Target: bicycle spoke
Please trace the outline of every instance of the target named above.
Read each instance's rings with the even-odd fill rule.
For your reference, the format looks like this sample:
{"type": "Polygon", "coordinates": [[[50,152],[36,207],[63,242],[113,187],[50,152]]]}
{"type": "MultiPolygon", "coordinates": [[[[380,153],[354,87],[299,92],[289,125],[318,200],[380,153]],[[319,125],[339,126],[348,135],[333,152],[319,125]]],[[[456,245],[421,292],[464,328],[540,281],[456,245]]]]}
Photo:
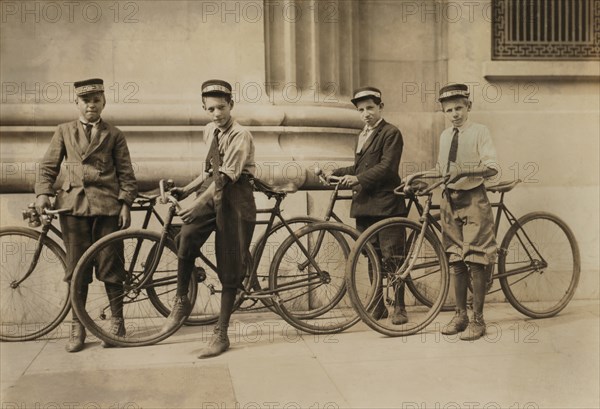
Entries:
{"type": "Polygon", "coordinates": [[[526,215],[508,231],[502,243],[502,252],[499,261],[499,277],[502,289],[509,301],[517,310],[531,317],[538,318],[553,316],[565,307],[573,295],[579,278],[579,253],[576,242],[569,228],[559,219],[547,213],[539,212],[526,215]]]}

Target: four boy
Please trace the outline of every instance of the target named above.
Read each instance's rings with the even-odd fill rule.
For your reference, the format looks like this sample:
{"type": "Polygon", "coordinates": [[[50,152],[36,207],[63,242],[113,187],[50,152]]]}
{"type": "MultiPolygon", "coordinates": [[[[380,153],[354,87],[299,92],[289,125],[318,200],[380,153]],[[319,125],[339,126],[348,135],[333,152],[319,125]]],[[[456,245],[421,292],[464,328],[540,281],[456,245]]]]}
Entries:
{"type": "MultiPolygon", "coordinates": [[[[176,301],[165,326],[177,325],[186,318],[192,307],[187,297],[189,283],[199,249],[215,230],[218,273],[223,288],[220,317],[209,345],[198,357],[203,358],[219,355],[230,347],[227,332],[237,290],[241,284],[246,267],[256,216],[256,209],[250,181],[255,172],[254,145],[251,133],[231,117],[233,106],[231,84],[221,80],[209,80],[202,85],[202,106],[213,120],[205,127],[204,138],[210,148],[206,160],[206,172],[184,187],[171,191],[182,199],[196,191],[196,197],[189,206],[179,212],[184,224],[178,237],[178,281],[176,301]]],[[[67,253],[68,267],[65,280],[70,281],[73,269],[84,251],[95,241],[107,234],[130,225],[129,209],[138,192],[125,137],[121,132],[100,118],[106,103],[102,79],[75,82],[79,119],[59,126],[41,163],[35,189],[39,211],[50,205],[49,196],[56,195],[55,207],[71,211],[60,218],[67,253]],[[53,186],[63,165],[65,178],[61,189],[56,193],[53,186]]],[[[437,174],[448,177],[441,205],[443,240],[455,280],[456,315],[442,331],[445,335],[462,332],[461,339],[474,340],[484,335],[483,305],[490,271],[488,266],[495,261],[496,250],[491,209],[483,184],[484,179],[495,174],[496,154],[487,127],[468,121],[471,104],[467,85],[453,84],[441,89],[439,98],[444,114],[453,126],[441,133],[437,174]],[[473,283],[473,318],[470,322],[466,312],[467,285],[470,273],[473,283]]],[[[334,170],[329,175],[341,176],[340,183],[353,189],[351,213],[360,232],[386,217],[406,215],[405,203],[392,192],[400,183],[398,171],[403,145],[401,132],[382,118],[383,104],[380,90],[373,87],[355,89],[352,100],[366,126],[358,137],[354,165],[334,170]]],[[[117,335],[124,335],[122,271],[118,258],[107,254],[99,258],[95,276],[104,282],[112,313],[111,330],[117,335]]],[[[394,249],[403,239],[403,231],[388,233],[376,243],[384,263],[393,257],[394,249]]],[[[76,352],[83,348],[85,330],[74,314],[67,351],[76,352]]],[[[399,325],[409,321],[404,304],[404,285],[397,290],[392,322],[399,325]]],[[[78,296],[85,299],[88,291],[85,287],[78,296]]]]}

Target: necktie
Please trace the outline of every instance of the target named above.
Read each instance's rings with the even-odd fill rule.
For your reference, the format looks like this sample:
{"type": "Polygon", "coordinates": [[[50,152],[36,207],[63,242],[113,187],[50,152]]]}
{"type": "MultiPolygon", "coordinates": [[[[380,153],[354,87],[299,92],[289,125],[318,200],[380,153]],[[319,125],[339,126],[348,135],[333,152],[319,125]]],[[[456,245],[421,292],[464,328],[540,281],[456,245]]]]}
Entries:
{"type": "Polygon", "coordinates": [[[84,126],[85,135],[88,143],[89,144],[91,140],[91,132],[93,125],[94,124],[89,123],[85,123],[84,126]]]}
{"type": "Polygon", "coordinates": [[[454,128],[453,131],[453,135],[451,144],[449,152],[448,161],[446,171],[447,174],[450,170],[451,162],[455,164],[457,159],[458,143],[459,132],[458,128],[454,128]]]}
{"type": "Polygon", "coordinates": [[[217,171],[221,164],[221,160],[219,152],[219,136],[220,130],[215,128],[213,139],[208,152],[206,167],[207,171],[213,169],[213,174],[217,171]]]}
{"type": "Polygon", "coordinates": [[[368,138],[372,130],[371,128],[367,127],[360,133],[359,137],[356,152],[356,153],[360,153],[364,144],[368,138]]]}

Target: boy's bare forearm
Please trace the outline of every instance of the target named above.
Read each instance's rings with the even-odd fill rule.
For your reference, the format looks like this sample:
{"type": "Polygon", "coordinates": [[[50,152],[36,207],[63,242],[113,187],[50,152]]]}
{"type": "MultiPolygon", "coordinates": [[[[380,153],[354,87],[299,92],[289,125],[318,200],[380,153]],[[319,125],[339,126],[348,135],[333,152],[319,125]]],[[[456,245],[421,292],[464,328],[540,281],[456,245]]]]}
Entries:
{"type": "Polygon", "coordinates": [[[195,179],[183,188],[186,195],[187,195],[197,190],[200,186],[204,180],[204,175],[201,174],[195,179]]]}
{"type": "Polygon", "coordinates": [[[465,169],[461,169],[460,175],[466,177],[480,177],[487,178],[495,176],[498,172],[497,169],[490,167],[486,165],[479,165],[472,167],[466,167],[465,169]]]}

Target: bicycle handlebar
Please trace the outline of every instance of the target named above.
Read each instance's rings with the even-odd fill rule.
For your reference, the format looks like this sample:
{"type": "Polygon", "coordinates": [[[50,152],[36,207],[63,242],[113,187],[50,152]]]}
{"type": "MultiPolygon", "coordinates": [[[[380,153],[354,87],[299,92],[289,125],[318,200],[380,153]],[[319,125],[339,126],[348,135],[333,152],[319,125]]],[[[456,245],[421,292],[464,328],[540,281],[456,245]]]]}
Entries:
{"type": "Polygon", "coordinates": [[[165,181],[166,180],[162,179],[159,181],[160,199],[160,203],[165,204],[170,203],[175,206],[178,211],[181,210],[181,207],[178,200],[174,196],[170,194],[170,190],[175,187],[174,182],[171,178],[165,181]]]}
{"type": "Polygon", "coordinates": [[[315,175],[319,178],[320,182],[328,186],[336,186],[338,185],[341,178],[336,176],[330,176],[328,181],[324,176],[324,172],[319,167],[315,167],[314,170],[315,175]]]}
{"type": "Polygon", "coordinates": [[[406,180],[399,186],[394,189],[394,194],[402,196],[406,196],[408,194],[412,194],[416,196],[424,196],[429,194],[435,189],[441,185],[447,183],[449,175],[442,177],[438,175],[429,175],[427,171],[423,172],[420,172],[407,176],[406,180]],[[418,180],[419,178],[422,179],[439,179],[439,180],[427,186],[423,189],[417,189],[413,192],[410,188],[411,184],[414,180],[418,180]]]}
{"type": "Polygon", "coordinates": [[[28,220],[28,225],[31,227],[38,227],[42,224],[46,225],[52,223],[52,221],[57,215],[62,214],[70,213],[72,211],[68,209],[56,209],[46,208],[42,209],[42,214],[38,213],[34,203],[30,203],[27,209],[23,210],[22,214],[23,220],[28,220]]]}

